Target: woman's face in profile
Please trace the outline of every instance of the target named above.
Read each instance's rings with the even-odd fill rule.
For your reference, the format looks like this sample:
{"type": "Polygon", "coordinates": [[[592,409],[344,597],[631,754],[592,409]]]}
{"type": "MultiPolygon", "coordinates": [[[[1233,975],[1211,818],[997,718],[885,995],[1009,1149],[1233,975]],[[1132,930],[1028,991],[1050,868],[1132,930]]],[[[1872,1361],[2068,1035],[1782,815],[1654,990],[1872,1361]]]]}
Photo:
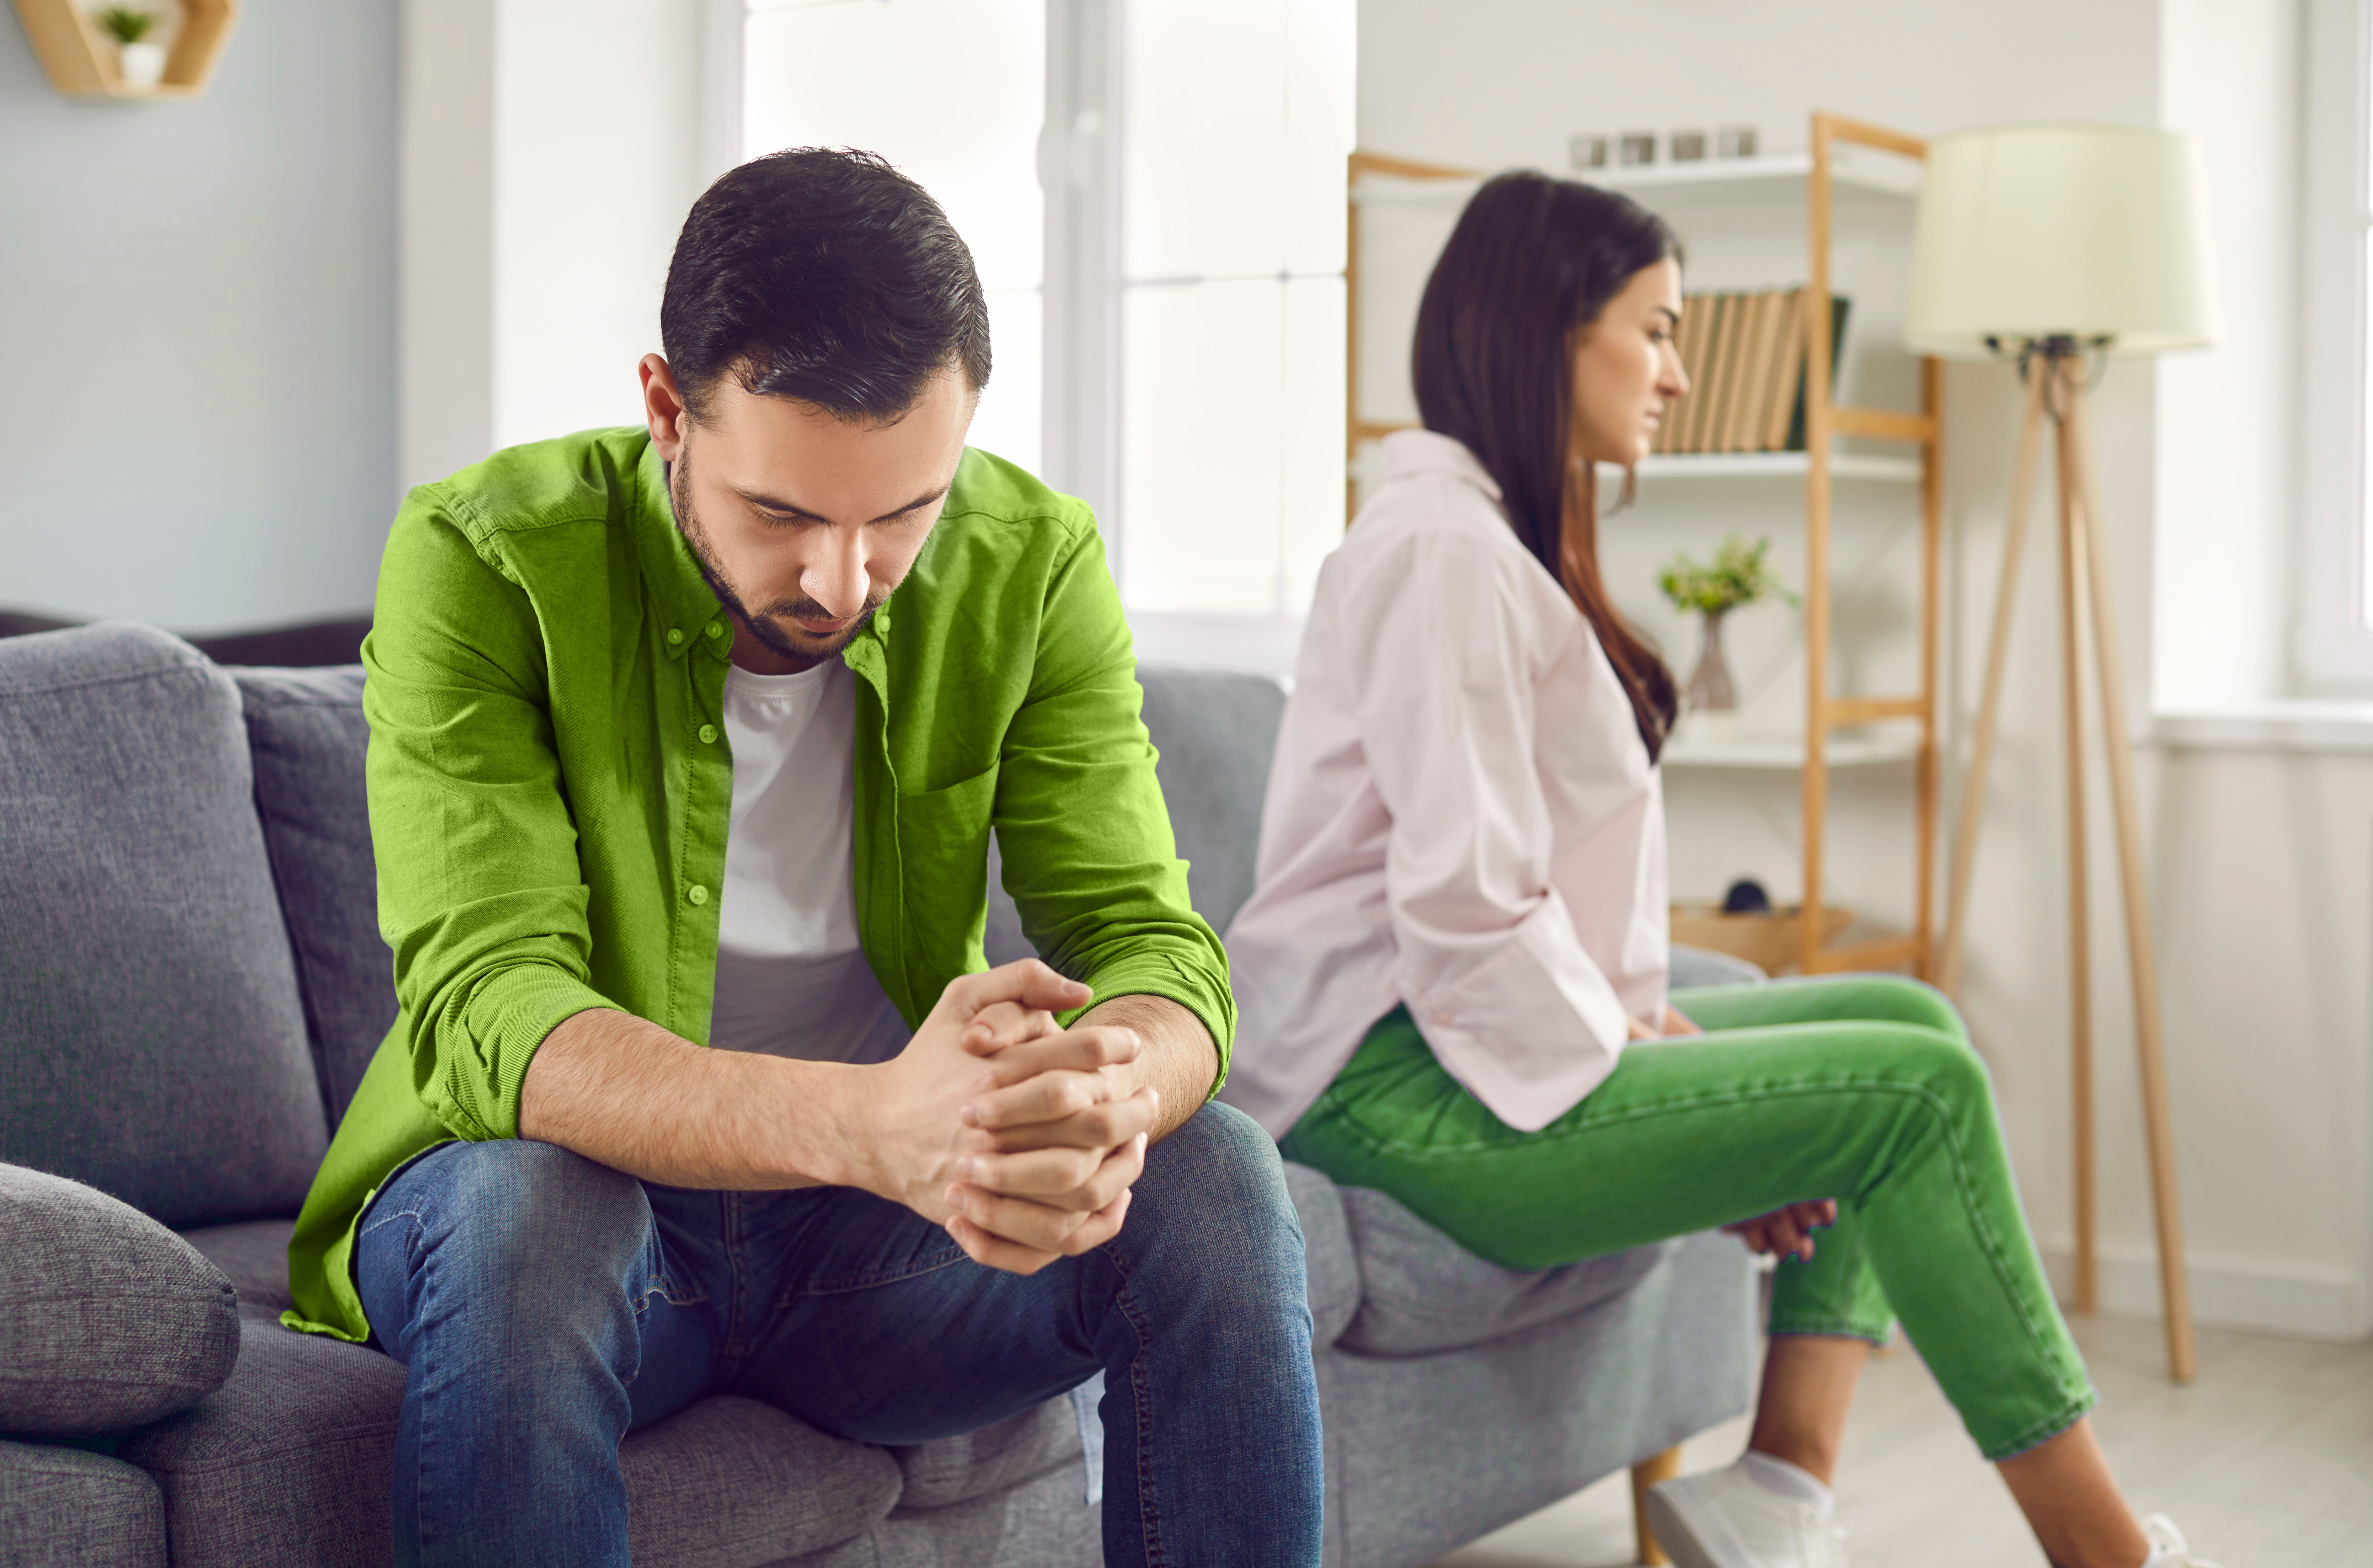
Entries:
{"type": "Polygon", "coordinates": [[[1668,405],[1689,387],[1673,344],[1682,305],[1678,264],[1667,258],[1636,273],[1581,333],[1574,354],[1574,457],[1631,467],[1645,457],[1668,405]]]}

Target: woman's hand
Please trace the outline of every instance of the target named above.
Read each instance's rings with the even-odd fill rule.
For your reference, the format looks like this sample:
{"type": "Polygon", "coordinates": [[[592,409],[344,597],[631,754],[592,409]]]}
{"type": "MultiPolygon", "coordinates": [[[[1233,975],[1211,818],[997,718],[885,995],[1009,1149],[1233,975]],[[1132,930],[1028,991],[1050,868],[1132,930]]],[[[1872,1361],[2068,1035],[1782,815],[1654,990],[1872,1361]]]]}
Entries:
{"type": "Polygon", "coordinates": [[[1760,1217],[1720,1227],[1726,1233],[1738,1235],[1752,1253],[1795,1257],[1808,1262],[1815,1253],[1811,1231],[1835,1223],[1838,1210],[1834,1199],[1793,1202],[1760,1217]]]}
{"type": "Polygon", "coordinates": [[[1665,1006],[1660,1019],[1653,1024],[1635,1017],[1629,1019],[1628,1041],[1651,1039],[1702,1036],[1704,1030],[1668,1003],[1665,1006]]]}

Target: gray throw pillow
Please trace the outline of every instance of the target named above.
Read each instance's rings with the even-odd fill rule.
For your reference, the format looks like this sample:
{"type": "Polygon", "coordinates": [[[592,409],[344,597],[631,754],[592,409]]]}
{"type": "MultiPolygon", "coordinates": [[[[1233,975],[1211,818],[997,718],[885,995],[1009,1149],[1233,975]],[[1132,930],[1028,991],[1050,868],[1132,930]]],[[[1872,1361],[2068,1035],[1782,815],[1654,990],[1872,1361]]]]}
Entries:
{"type": "Polygon", "coordinates": [[[181,1410],[223,1385],[233,1368],[240,1340],[236,1295],[229,1281],[187,1242],[128,1205],[80,1182],[0,1164],[0,1245],[11,1265],[0,1273],[0,1432],[35,1436],[79,1436],[140,1426],[181,1410]]]}

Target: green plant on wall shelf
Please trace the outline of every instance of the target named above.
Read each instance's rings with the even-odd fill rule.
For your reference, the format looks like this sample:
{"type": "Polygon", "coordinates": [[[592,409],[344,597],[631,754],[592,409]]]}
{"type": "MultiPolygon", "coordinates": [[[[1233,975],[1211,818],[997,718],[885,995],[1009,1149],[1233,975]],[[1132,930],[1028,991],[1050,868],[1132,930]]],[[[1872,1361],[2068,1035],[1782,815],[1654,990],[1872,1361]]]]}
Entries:
{"type": "Polygon", "coordinates": [[[98,12],[96,18],[101,28],[122,46],[140,43],[157,24],[158,18],[152,12],[128,6],[111,6],[98,12]]]}
{"type": "Polygon", "coordinates": [[[1675,556],[1658,574],[1658,587],[1677,609],[1703,616],[1701,651],[1683,701],[1690,713],[1731,714],[1736,709],[1736,690],[1722,653],[1720,633],[1722,618],[1734,609],[1775,599],[1794,604],[1797,597],[1786,589],[1766,558],[1771,542],[1767,536],[1749,544],[1743,536],[1733,535],[1722,541],[1711,563],[1700,563],[1684,555],[1675,556]]]}
{"type": "Polygon", "coordinates": [[[155,89],[162,78],[167,63],[167,53],[161,43],[148,41],[148,35],[160,18],[153,12],[131,6],[111,6],[98,12],[96,18],[101,28],[117,41],[119,74],[124,86],[144,92],[155,89]]]}

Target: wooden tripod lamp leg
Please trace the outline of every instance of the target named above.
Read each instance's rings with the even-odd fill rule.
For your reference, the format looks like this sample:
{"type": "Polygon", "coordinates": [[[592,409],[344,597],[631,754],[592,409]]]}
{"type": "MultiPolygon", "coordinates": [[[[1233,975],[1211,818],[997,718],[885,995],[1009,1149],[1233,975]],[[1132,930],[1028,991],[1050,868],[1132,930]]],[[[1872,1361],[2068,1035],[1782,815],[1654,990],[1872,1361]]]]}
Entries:
{"type": "Polygon", "coordinates": [[[2076,484],[2078,534],[2089,570],[2093,626],[2128,939],[2139,1071],[2151,1174],[2170,1375],[2179,1383],[2190,1383],[2197,1371],[2189,1295],[2180,1197],[2166,1070],[2153,930],[2147,898],[2114,609],[2103,561],[2086,424],[2080,401],[2070,411],[2076,484]]]}
{"type": "Polygon", "coordinates": [[[2067,846],[2070,922],[2072,1180],[2075,1229],[2075,1308],[2088,1316],[2098,1310],[2098,1208],[2090,983],[2087,813],[2084,759],[2083,664],[2086,562],[2082,555],[2073,407],[2080,395],[2074,360],[2056,360],[2054,366],[2058,449],[2064,725],[2068,798],[2067,846]]]}
{"type": "Polygon", "coordinates": [[[1933,972],[1938,989],[1957,998],[1970,883],[2000,708],[2022,555],[2030,513],[2043,425],[2046,416],[2047,365],[2040,360],[2032,366],[2017,445],[2000,580],[1991,632],[1982,694],[1970,764],[1964,778],[1948,882],[1948,908],[1938,957],[1933,972]]]}
{"type": "Polygon", "coordinates": [[[1657,1543],[1651,1529],[1646,1512],[1646,1493],[1653,1487],[1678,1475],[1683,1450],[1677,1445],[1633,1465],[1631,1474],[1638,1563],[1652,1565],[1666,1565],[1671,1561],[1657,1543]]]}

